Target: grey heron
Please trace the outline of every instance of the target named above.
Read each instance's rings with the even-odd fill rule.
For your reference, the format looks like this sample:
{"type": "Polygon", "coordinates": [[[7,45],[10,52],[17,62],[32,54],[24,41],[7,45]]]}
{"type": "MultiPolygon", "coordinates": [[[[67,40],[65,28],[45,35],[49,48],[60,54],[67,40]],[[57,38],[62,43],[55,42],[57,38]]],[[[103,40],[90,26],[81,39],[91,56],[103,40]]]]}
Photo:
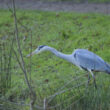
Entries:
{"type": "MultiPolygon", "coordinates": [[[[75,65],[81,69],[83,69],[91,73],[92,76],[94,80],[95,88],[96,86],[95,77],[93,73],[93,71],[105,72],[109,74],[110,74],[110,65],[103,60],[102,58],[90,51],[86,49],[75,49],[73,53],[71,54],[65,54],[61,52],[56,50],[55,48],[45,45],[40,45],[42,46],[38,46],[38,48],[36,50],[26,56],[28,57],[32,55],[37,54],[44,51],[49,51],[51,52],[58,57],[59,57],[68,61],[75,65]]],[[[88,75],[88,84],[89,82],[90,79],[89,74],[88,75]]]]}

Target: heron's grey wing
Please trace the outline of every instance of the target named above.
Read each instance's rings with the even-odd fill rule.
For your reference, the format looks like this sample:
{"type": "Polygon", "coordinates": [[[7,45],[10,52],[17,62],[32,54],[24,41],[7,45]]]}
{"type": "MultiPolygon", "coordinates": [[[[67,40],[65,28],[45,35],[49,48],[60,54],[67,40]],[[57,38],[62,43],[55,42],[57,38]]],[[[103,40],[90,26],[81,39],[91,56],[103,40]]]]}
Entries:
{"type": "Polygon", "coordinates": [[[104,60],[100,57],[93,53],[85,49],[79,49],[77,50],[76,50],[74,54],[76,62],[79,64],[77,65],[81,65],[79,66],[85,69],[88,69],[96,71],[105,71],[106,69],[106,64],[104,60]]]}

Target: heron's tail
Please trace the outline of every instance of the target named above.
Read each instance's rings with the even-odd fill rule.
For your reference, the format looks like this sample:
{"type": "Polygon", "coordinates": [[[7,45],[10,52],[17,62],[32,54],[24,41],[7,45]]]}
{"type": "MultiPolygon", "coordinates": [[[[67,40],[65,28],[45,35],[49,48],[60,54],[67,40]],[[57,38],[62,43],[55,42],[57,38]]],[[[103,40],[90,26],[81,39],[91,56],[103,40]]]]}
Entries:
{"type": "Polygon", "coordinates": [[[106,71],[109,75],[110,73],[110,64],[107,64],[107,68],[106,71]]]}

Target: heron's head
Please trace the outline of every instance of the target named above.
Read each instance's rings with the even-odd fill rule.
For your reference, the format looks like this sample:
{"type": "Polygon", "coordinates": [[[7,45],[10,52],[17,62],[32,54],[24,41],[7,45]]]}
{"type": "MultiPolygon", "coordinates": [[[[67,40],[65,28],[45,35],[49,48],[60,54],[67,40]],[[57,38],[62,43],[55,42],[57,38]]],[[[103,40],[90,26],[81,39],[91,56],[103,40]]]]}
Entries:
{"type": "Polygon", "coordinates": [[[47,46],[45,45],[40,45],[40,47],[39,45],[37,49],[34,49],[36,50],[31,53],[26,56],[29,57],[35,54],[38,54],[42,52],[43,51],[45,51],[47,46]]]}

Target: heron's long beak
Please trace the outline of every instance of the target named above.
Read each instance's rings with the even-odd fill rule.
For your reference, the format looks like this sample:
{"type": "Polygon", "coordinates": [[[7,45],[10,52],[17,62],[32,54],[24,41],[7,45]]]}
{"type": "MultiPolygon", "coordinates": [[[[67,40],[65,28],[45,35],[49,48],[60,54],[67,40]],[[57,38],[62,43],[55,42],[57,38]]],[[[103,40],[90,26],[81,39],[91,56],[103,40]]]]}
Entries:
{"type": "Polygon", "coordinates": [[[35,55],[33,54],[38,54],[39,52],[40,51],[36,50],[31,53],[26,56],[28,57],[35,55]]]}

